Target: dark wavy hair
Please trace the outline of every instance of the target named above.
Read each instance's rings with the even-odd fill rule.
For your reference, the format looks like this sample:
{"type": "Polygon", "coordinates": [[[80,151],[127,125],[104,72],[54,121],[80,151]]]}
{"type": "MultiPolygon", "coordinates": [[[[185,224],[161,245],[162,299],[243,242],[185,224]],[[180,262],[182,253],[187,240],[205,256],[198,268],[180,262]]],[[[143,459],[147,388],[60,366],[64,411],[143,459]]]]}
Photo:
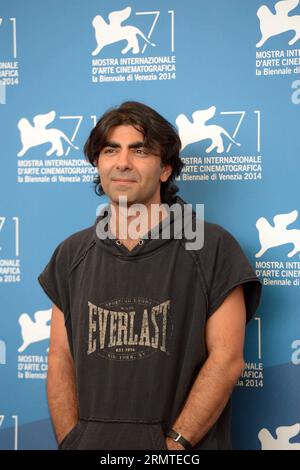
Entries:
{"type": "MultiPolygon", "coordinates": [[[[133,101],[128,101],[121,104],[119,107],[108,110],[98,121],[96,125],[91,132],[84,146],[84,154],[86,158],[93,166],[97,166],[100,151],[103,149],[107,141],[108,134],[113,127],[123,125],[131,125],[144,135],[144,145],[150,149],[159,149],[162,164],[170,164],[172,167],[172,172],[167,181],[161,183],[161,201],[168,204],[172,203],[179,188],[174,183],[175,177],[179,176],[184,165],[179,155],[181,144],[179,137],[174,127],[167,120],[154,110],[144,104],[133,101]]],[[[99,175],[97,175],[94,180],[96,194],[100,196],[104,194],[99,175]]]]}

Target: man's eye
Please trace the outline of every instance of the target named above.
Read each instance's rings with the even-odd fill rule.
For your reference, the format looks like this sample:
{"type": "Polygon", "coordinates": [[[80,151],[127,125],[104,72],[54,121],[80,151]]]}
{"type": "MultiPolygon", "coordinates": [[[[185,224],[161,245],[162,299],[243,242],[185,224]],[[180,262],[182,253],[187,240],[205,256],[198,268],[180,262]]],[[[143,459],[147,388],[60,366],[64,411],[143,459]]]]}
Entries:
{"type": "Polygon", "coordinates": [[[113,148],[105,148],[103,151],[104,154],[111,154],[115,152],[115,149],[113,148]]]}
{"type": "Polygon", "coordinates": [[[148,153],[145,149],[141,148],[137,148],[136,150],[135,148],[135,153],[140,156],[144,156],[148,155],[148,153]]]}

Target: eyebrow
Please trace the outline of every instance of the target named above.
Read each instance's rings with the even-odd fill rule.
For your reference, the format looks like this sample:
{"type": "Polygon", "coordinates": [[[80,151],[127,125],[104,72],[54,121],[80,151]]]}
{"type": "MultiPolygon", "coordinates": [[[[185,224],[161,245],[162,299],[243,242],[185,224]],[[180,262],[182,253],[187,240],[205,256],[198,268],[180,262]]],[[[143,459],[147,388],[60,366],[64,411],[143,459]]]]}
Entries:
{"type": "MultiPolygon", "coordinates": [[[[136,141],[128,145],[128,148],[131,149],[140,148],[145,146],[144,142],[140,141],[136,141]]],[[[121,147],[120,143],[113,141],[106,141],[103,148],[107,147],[116,148],[121,148],[121,147]]]]}

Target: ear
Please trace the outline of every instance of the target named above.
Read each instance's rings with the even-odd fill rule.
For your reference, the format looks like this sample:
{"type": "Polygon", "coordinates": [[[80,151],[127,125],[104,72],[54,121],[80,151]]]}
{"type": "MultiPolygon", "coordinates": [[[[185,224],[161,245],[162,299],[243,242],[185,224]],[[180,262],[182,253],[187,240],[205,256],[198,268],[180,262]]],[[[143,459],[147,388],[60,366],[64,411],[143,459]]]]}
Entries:
{"type": "Polygon", "coordinates": [[[170,164],[166,164],[162,166],[162,171],[160,177],[161,182],[166,182],[170,176],[172,172],[172,166],[170,164]]]}

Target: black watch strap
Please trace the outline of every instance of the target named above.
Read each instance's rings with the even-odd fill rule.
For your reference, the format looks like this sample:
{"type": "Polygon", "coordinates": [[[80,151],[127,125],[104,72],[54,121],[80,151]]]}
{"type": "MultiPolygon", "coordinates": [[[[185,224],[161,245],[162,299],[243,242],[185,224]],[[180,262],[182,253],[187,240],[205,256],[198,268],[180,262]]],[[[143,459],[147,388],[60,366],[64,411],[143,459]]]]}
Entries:
{"type": "Polygon", "coordinates": [[[168,429],[165,435],[171,438],[176,442],[178,442],[187,450],[191,450],[193,447],[191,443],[180,434],[176,431],[172,429],[168,429]]]}

